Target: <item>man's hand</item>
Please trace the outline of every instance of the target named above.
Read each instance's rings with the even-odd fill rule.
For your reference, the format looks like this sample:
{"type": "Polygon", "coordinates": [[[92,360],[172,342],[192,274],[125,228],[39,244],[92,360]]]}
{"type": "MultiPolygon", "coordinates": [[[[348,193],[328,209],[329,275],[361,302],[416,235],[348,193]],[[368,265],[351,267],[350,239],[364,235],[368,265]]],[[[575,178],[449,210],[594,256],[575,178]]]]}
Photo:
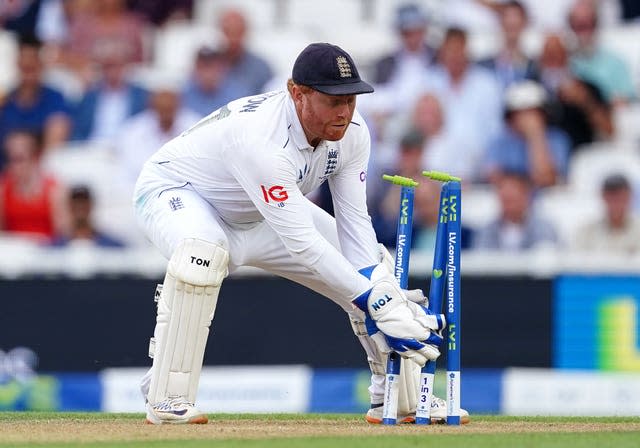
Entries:
{"type": "Polygon", "coordinates": [[[440,354],[438,346],[442,341],[441,331],[445,325],[444,315],[433,315],[425,308],[407,299],[405,293],[401,290],[392,274],[382,265],[377,265],[370,268],[363,269],[361,273],[371,279],[373,284],[372,288],[354,300],[353,304],[365,312],[367,330],[369,334],[383,352],[395,351],[405,358],[412,358],[416,363],[423,365],[429,360],[435,360],[440,354]]]}

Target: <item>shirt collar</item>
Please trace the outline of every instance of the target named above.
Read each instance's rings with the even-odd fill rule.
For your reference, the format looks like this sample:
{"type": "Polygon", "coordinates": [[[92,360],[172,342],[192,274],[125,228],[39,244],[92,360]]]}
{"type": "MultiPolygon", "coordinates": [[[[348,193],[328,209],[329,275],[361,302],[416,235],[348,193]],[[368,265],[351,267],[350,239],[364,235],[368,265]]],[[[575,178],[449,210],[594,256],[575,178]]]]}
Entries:
{"type": "Polygon", "coordinates": [[[314,148],[309,144],[297,114],[293,100],[289,93],[287,96],[287,120],[289,128],[289,134],[294,145],[300,150],[308,149],[313,150],[314,148]]]}

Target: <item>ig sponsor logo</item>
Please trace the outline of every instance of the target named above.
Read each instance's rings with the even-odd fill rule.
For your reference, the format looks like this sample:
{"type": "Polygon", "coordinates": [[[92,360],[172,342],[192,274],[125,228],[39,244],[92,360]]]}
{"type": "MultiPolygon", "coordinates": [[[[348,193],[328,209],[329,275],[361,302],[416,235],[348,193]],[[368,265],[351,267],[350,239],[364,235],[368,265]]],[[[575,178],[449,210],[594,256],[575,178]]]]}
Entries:
{"type": "Polygon", "coordinates": [[[287,192],[283,186],[277,185],[269,187],[262,185],[260,185],[263,194],[263,198],[266,203],[270,203],[272,201],[277,203],[281,203],[287,200],[289,196],[287,192]]]}

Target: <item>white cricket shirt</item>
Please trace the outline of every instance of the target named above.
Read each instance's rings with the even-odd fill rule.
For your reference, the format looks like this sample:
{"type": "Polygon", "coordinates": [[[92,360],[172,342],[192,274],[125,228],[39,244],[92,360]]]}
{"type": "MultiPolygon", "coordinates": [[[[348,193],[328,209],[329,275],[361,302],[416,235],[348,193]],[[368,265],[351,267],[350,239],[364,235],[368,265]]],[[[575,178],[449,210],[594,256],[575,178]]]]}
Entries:
{"type": "Polygon", "coordinates": [[[356,111],[343,139],[336,142],[323,141],[314,149],[307,141],[289,93],[284,90],[235,100],[214,112],[162,147],[146,164],[139,182],[144,182],[146,188],[162,188],[190,184],[216,211],[219,216],[233,228],[247,228],[265,220],[279,236],[289,252],[298,262],[341,291],[350,300],[368,289],[371,282],[358,273],[357,269],[379,263],[379,252],[375,235],[367,210],[365,181],[370,150],[370,138],[368,129],[360,114],[356,111]],[[314,205],[303,196],[320,186],[327,179],[331,188],[341,252],[322,237],[313,224],[309,208],[314,205]]]}

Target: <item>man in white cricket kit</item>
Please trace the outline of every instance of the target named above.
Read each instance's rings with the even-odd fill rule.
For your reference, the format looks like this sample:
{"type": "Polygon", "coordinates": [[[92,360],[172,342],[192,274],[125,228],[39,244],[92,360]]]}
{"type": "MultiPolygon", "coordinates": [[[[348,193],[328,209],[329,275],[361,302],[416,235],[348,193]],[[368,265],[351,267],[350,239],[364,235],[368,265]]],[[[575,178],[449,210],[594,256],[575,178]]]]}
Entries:
{"type": "Polygon", "coordinates": [[[356,109],[356,95],[373,92],[373,88],[361,79],[351,57],[341,48],[322,42],[305,47],[295,62],[287,90],[239,99],[223,106],[168,143],[146,162],[137,182],[134,198],[136,214],[146,234],[170,261],[158,303],[157,321],[149,352],[154,362],[141,387],[147,402],[147,420],[152,423],[207,423],[207,417],[194,406],[207,338],[222,280],[239,266],[255,266],[306,286],[338,303],[348,314],[373,366],[372,403],[381,403],[384,389],[384,358],[391,347],[417,366],[438,357],[444,318],[407,299],[407,293],[399,288],[390,268],[385,264],[367,212],[365,184],[370,147],[368,128],[356,109]],[[328,179],[334,201],[335,219],[304,197],[328,179]]]}

